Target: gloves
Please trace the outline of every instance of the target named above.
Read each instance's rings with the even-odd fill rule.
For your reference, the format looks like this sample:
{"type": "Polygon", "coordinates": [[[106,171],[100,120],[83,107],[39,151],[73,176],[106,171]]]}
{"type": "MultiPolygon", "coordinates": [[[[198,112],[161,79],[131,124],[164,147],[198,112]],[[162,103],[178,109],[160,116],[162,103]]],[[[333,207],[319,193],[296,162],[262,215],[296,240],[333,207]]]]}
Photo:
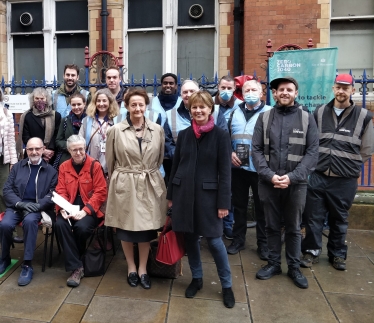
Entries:
{"type": "Polygon", "coordinates": [[[29,203],[30,205],[30,202],[19,202],[17,203],[16,204],[16,208],[21,210],[25,210],[29,203]]]}
{"type": "Polygon", "coordinates": [[[30,203],[32,202],[28,203],[25,207],[25,210],[31,213],[33,212],[37,212],[40,211],[40,204],[38,203],[30,203]]]}

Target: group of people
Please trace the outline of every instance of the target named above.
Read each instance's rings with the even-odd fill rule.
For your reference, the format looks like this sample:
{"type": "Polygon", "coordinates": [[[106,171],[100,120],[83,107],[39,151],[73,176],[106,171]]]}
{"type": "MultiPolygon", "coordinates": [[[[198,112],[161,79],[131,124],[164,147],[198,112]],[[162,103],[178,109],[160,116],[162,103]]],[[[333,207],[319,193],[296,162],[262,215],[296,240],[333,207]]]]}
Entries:
{"type": "Polygon", "coordinates": [[[228,256],[245,249],[249,187],[253,194],[256,217],[257,254],[268,263],[255,274],[258,279],[268,279],[281,272],[281,222],[285,227],[285,243],[288,275],[299,288],[308,288],[308,283],[299,266],[309,267],[317,262],[322,246],[322,226],[327,212],[330,229],[328,248],[329,260],[336,269],[344,270],[347,248],[344,242],[347,226],[348,211],[353,201],[361,166],[373,153],[373,129],[370,112],[355,106],[349,96],[354,93],[354,79],[348,74],[337,75],[333,89],[336,99],[316,109],[313,116],[297,102],[298,82],[290,77],[278,78],[269,82],[277,105],[273,107],[264,104],[262,84],[254,79],[244,82],[242,89],[243,101],[235,97],[235,80],[229,75],[220,78],[217,94],[213,97],[193,80],[184,80],[179,93],[176,74],[166,73],[161,78],[161,91],[151,102],[146,90],[121,88],[120,71],[114,66],[106,71],[107,87],[96,91],[92,96],[78,85],[79,67],[67,64],[64,71],[64,84],[51,94],[43,88],[36,88],[30,96],[30,109],[21,116],[18,141],[15,145],[13,119],[7,109],[0,107],[1,147],[2,168],[9,164],[10,173],[5,182],[3,193],[6,209],[0,228],[1,251],[0,274],[4,273],[10,264],[10,248],[15,225],[23,223],[25,251],[18,285],[29,285],[33,275],[32,261],[41,211],[49,214],[55,223],[54,227],[64,250],[66,270],[71,272],[66,285],[76,288],[84,274],[82,257],[86,249],[86,241],[97,226],[105,220],[105,225],[115,228],[127,261],[127,282],[132,287],[152,288],[146,265],[151,241],[157,237],[157,230],[164,225],[167,208],[172,208],[173,231],[184,233],[187,253],[192,279],[185,292],[186,297],[193,298],[203,286],[203,274],[200,253],[200,238],[206,238],[220,277],[224,305],[231,309],[235,304],[228,256]],[[69,214],[51,201],[53,190],[81,210],[69,214]],[[306,229],[306,238],[301,242],[300,227],[303,219],[306,229]],[[233,242],[226,248],[222,239],[223,232],[233,242]],[[138,246],[139,258],[134,255],[134,243],[138,246]],[[106,211],[101,206],[107,200],[106,211]]]}

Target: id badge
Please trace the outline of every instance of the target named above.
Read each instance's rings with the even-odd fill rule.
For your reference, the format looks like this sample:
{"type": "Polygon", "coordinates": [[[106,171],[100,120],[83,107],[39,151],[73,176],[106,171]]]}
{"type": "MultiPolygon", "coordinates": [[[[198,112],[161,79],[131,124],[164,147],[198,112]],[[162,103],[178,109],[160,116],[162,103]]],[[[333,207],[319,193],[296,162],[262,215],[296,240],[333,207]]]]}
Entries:
{"type": "Polygon", "coordinates": [[[241,162],[241,166],[249,166],[250,144],[244,144],[238,143],[236,146],[236,154],[238,158],[239,158],[241,162]]]}
{"type": "Polygon", "coordinates": [[[106,147],[106,142],[100,142],[100,151],[101,153],[105,153],[106,147]]]}

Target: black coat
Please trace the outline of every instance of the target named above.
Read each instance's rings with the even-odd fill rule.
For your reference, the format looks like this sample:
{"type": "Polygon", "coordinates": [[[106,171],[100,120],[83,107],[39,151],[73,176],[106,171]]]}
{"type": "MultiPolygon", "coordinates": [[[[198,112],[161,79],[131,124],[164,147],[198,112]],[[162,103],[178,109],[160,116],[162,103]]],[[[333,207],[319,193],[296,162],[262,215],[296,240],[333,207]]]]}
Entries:
{"type": "Polygon", "coordinates": [[[58,151],[58,153],[62,152],[62,155],[60,159],[59,164],[60,165],[65,161],[71,158],[71,156],[68,150],[67,149],[67,139],[72,135],[74,135],[73,125],[72,125],[70,117],[66,117],[61,120],[61,121],[56,138],[55,143],[56,151],[58,151]],[[64,124],[66,121],[66,129],[64,132],[64,124]]]}
{"type": "Polygon", "coordinates": [[[231,205],[231,141],[228,133],[215,125],[211,132],[202,134],[201,138],[197,140],[191,126],[179,133],[172,166],[168,188],[167,199],[173,201],[173,209],[172,220],[173,230],[179,232],[193,232],[206,237],[218,237],[222,235],[223,231],[222,219],[218,218],[218,209],[230,209],[231,205]]]}

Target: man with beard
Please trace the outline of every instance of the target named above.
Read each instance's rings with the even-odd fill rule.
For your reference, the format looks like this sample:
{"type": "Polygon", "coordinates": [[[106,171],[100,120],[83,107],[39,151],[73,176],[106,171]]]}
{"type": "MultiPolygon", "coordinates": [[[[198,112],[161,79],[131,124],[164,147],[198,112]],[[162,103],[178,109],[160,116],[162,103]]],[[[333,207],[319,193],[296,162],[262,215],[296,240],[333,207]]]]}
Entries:
{"type": "Polygon", "coordinates": [[[79,73],[79,67],[74,64],[69,64],[64,66],[64,83],[60,86],[58,90],[54,90],[52,93],[53,103],[53,109],[60,113],[61,117],[64,118],[70,113],[71,107],[69,102],[69,98],[72,94],[76,93],[80,93],[85,96],[88,107],[91,97],[90,93],[82,88],[78,85],[79,73]]]}
{"type": "Polygon", "coordinates": [[[313,264],[318,263],[322,245],[322,233],[325,216],[328,212],[329,233],[327,247],[329,261],[336,270],[346,270],[347,245],[345,241],[348,225],[348,212],[353,202],[357,187],[357,180],[360,174],[362,164],[370,158],[374,151],[373,147],[374,141],[373,134],[372,113],[367,110],[356,106],[350,97],[355,92],[353,76],[346,74],[341,74],[336,77],[333,89],[335,98],[327,104],[316,109],[314,115],[319,131],[319,158],[315,172],[309,177],[306,206],[304,217],[306,228],[306,236],[301,245],[303,256],[301,260],[301,266],[310,268],[313,264]]]}
{"type": "Polygon", "coordinates": [[[266,224],[266,232],[268,247],[268,264],[261,268],[256,275],[257,279],[265,280],[281,273],[281,220],[283,216],[285,224],[285,240],[286,258],[288,266],[288,275],[298,288],[308,288],[308,281],[300,270],[300,253],[301,239],[300,226],[306,198],[308,176],[315,168],[318,158],[318,132],[313,116],[304,110],[295,100],[298,94],[298,82],[290,76],[271,80],[270,85],[275,91],[277,102],[273,109],[260,114],[255,126],[252,144],[252,156],[254,165],[259,175],[258,194],[264,209],[266,224]]]}
{"type": "Polygon", "coordinates": [[[38,231],[38,224],[42,218],[41,211],[46,212],[50,217],[54,216],[54,204],[51,199],[53,191],[57,184],[57,171],[42,158],[45,147],[43,141],[39,138],[34,137],[29,139],[26,145],[26,151],[29,157],[20,161],[13,166],[3,190],[4,200],[7,208],[3,219],[0,223],[0,239],[2,248],[2,252],[0,262],[0,274],[4,273],[11,263],[10,250],[12,242],[12,234],[16,225],[21,222],[24,233],[24,260],[21,266],[21,272],[18,281],[18,286],[23,286],[27,285],[31,282],[33,275],[32,261],[34,253],[38,231]]]}
{"type": "Polygon", "coordinates": [[[121,82],[120,75],[120,71],[118,67],[114,66],[107,68],[106,75],[106,83],[107,87],[114,96],[118,105],[119,111],[120,109],[120,114],[126,114],[127,110],[124,105],[123,99],[127,89],[126,87],[121,87],[120,82],[121,82]]]}
{"type": "Polygon", "coordinates": [[[152,101],[152,109],[157,111],[161,110],[168,111],[179,106],[182,100],[178,95],[177,90],[177,76],[172,73],[167,73],[161,76],[161,90],[158,96],[154,97],[152,101]]]}

